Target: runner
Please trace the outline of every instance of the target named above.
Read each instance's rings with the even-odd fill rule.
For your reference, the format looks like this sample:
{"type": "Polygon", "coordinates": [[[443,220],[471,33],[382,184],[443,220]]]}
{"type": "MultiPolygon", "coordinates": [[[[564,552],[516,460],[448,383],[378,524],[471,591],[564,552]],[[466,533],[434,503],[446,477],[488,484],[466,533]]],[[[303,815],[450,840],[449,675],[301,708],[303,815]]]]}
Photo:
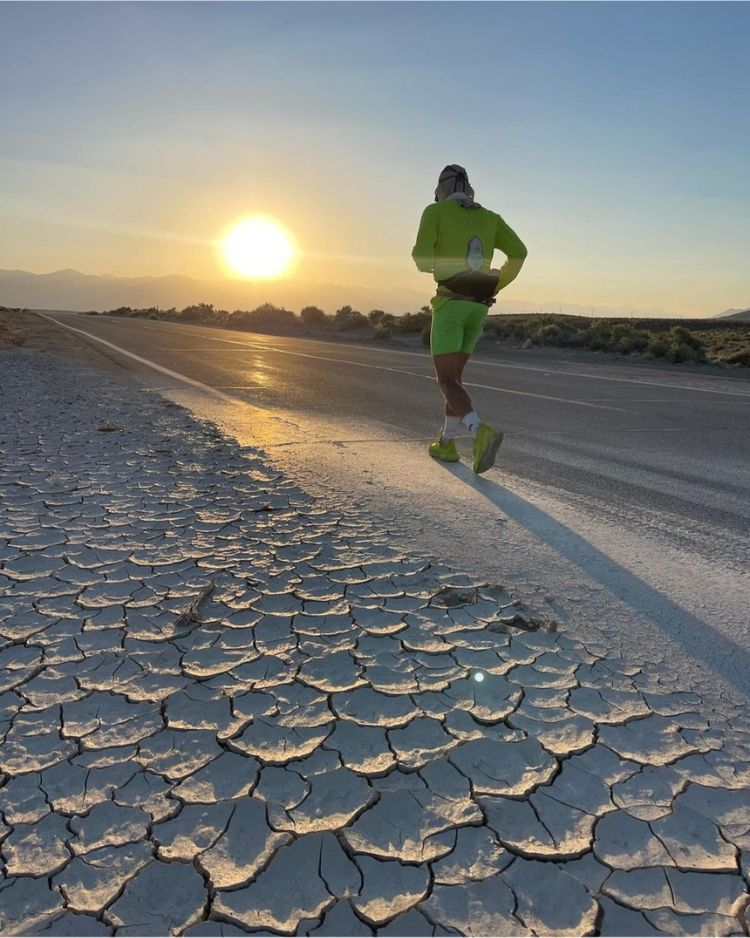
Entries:
{"type": "Polygon", "coordinates": [[[497,293],[516,278],[528,253],[522,241],[500,216],[476,203],[466,170],[453,163],[441,171],[434,202],[424,210],[412,256],[420,271],[432,273],[438,286],[431,303],[433,310],[430,343],[438,383],[445,400],[445,424],[440,438],[429,446],[429,456],[449,463],[460,460],[454,439],[463,426],[473,437],[473,468],[475,473],[483,473],[493,465],[504,433],[480,420],[462,383],[463,371],[482,332],[485,320],[497,293]],[[506,254],[507,260],[499,270],[490,267],[495,248],[506,254]]]}

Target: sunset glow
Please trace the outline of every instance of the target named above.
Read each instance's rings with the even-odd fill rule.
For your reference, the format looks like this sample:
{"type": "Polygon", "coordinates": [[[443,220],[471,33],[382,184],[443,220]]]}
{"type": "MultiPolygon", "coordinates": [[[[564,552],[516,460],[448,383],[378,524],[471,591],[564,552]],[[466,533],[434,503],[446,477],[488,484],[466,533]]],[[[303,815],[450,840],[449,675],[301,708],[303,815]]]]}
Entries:
{"type": "MultiPolygon", "coordinates": [[[[750,3],[488,4],[471,8],[451,2],[411,3],[67,3],[6,3],[1,5],[0,82],[14,84],[3,97],[3,132],[0,141],[0,269],[43,275],[60,270],[131,279],[184,277],[200,282],[180,292],[177,279],[110,299],[171,307],[204,299],[226,309],[271,300],[287,308],[376,308],[397,315],[418,309],[430,299],[432,284],[410,259],[421,213],[433,201],[438,173],[450,161],[466,166],[479,203],[499,214],[521,235],[530,252],[522,276],[501,291],[492,312],[609,316],[704,317],[747,306],[750,244],[748,166],[750,77],[745,63],[750,22],[750,3]],[[503,85],[514,100],[499,119],[489,118],[487,89],[503,85]],[[446,114],[450,114],[450,145],[442,143],[446,114]],[[481,9],[482,29],[465,11],[481,9]]],[[[0,304],[58,308],[62,300],[53,283],[40,280],[33,295],[2,291],[0,304]]],[[[86,280],[64,302],[85,310],[102,303],[102,282],[86,280]]]]}
{"type": "Polygon", "coordinates": [[[282,275],[289,267],[294,257],[295,251],[291,238],[279,225],[270,219],[256,217],[242,220],[231,227],[220,241],[220,247],[223,258],[231,273],[239,277],[250,279],[270,279],[282,275]]]}

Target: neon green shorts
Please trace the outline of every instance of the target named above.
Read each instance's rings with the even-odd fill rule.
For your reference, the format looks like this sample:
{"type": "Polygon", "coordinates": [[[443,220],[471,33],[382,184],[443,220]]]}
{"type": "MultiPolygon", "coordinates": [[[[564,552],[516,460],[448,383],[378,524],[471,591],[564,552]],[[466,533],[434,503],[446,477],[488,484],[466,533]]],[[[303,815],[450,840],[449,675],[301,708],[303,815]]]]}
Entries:
{"type": "Polygon", "coordinates": [[[472,354],[483,329],[489,310],[485,304],[464,300],[449,300],[433,311],[430,339],[431,352],[433,356],[458,352],[462,352],[468,355],[472,354]]]}

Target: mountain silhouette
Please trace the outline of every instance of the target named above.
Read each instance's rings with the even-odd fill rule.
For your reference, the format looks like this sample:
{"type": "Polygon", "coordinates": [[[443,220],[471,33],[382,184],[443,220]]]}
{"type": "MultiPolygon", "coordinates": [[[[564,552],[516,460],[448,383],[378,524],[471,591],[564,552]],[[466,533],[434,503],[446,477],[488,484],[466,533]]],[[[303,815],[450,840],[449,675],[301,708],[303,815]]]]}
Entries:
{"type": "Polygon", "coordinates": [[[36,309],[50,309],[83,311],[108,309],[123,306],[138,308],[157,306],[161,308],[181,307],[200,302],[207,302],[228,310],[253,308],[267,301],[296,310],[308,305],[316,305],[331,312],[345,304],[367,311],[375,307],[395,314],[418,308],[429,300],[429,287],[424,293],[396,287],[368,287],[331,283],[315,284],[306,279],[269,281],[203,280],[180,275],[129,277],[85,274],[69,268],[41,274],[20,270],[0,270],[0,305],[36,309]]]}

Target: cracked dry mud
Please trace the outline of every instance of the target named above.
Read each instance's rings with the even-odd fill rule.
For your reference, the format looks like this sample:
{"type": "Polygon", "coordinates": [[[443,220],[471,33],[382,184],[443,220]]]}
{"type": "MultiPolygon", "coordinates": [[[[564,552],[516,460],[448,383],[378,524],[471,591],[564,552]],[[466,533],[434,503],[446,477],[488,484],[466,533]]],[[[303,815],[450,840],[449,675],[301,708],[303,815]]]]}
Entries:
{"type": "Polygon", "coordinates": [[[346,505],[320,504],[267,468],[260,454],[240,447],[178,408],[45,357],[16,352],[3,355],[4,409],[0,425],[0,933],[11,935],[236,935],[250,932],[309,935],[748,934],[744,911],[750,863],[750,725],[745,709],[705,686],[686,688],[663,666],[609,659],[605,649],[567,634],[526,631],[507,625],[511,597],[428,559],[402,554],[389,524],[346,505]]]}

